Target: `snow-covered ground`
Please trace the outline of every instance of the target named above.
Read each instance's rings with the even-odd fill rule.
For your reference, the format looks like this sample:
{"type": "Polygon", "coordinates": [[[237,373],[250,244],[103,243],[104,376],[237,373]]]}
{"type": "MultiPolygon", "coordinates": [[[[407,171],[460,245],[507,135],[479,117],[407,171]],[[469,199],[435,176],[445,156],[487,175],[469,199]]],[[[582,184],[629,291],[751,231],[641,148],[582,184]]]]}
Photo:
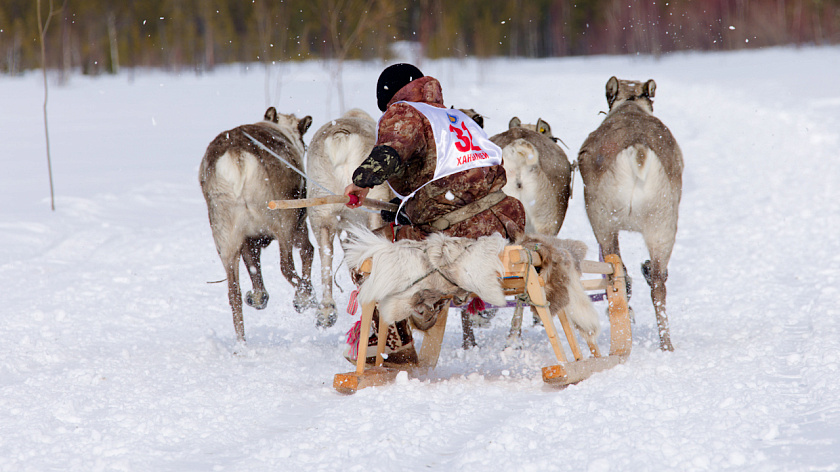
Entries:
{"type": "MultiPolygon", "coordinates": [[[[439,366],[430,375],[344,396],[332,390],[333,374],[353,370],[342,356],[344,333],[355,320],[342,313],[332,329],[316,329],[313,312],[298,314],[291,308],[292,291],[279,272],[276,245],[263,252],[264,272],[271,300],[266,311],[244,308],[248,346],[237,355],[225,284],[207,284],[225,278],[212,239],[196,173],[206,145],[220,131],[261,119],[267,105],[315,120],[306,138],[340,111],[327,66],[313,63],[223,68],[202,76],[137,70],[114,77],[72,77],[64,87],[50,82],[49,119],[57,209],[50,212],[42,111],[43,87],[40,73],[0,78],[0,311],[0,471],[187,471],[341,470],[590,471],[712,470],[795,471],[840,469],[840,110],[840,47],[641,57],[600,57],[535,60],[446,60],[422,62],[421,70],[441,80],[446,103],[483,112],[490,135],[504,130],[514,114],[525,122],[546,119],[573,157],[589,132],[603,119],[607,78],[656,79],[655,113],[672,129],[684,152],[686,166],[679,233],[670,268],[668,298],[674,353],[659,352],[653,311],[639,265],[647,258],[640,236],[623,235],[623,257],[634,280],[634,348],[627,363],[562,390],[542,385],[539,369],[554,359],[541,327],[525,328],[523,350],[503,350],[511,309],[477,332],[480,349],[460,350],[460,317],[451,315],[439,366]]],[[[384,63],[347,63],[344,75],[346,107],[361,107],[377,117],[373,86],[384,63]]],[[[585,240],[596,259],[595,243],[584,212],[580,176],[560,237],[585,240]]],[[[349,298],[350,283],[344,266],[338,272],[340,311],[349,298]]]]}

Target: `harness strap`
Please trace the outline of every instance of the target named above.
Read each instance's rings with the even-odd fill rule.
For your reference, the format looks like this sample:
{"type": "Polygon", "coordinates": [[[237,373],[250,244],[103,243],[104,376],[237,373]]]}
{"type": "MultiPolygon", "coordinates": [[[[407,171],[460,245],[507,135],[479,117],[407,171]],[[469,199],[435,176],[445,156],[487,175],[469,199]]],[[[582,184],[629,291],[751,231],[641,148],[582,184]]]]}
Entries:
{"type": "Polygon", "coordinates": [[[508,196],[500,190],[489,194],[464,206],[450,212],[431,222],[429,225],[439,231],[443,231],[454,225],[470,218],[494,206],[508,196]]]}
{"type": "MultiPolygon", "coordinates": [[[[437,273],[446,281],[450,284],[456,287],[460,287],[457,283],[453,281],[442,272],[440,271],[441,267],[433,267],[432,269],[412,282],[409,286],[405,288],[402,292],[406,291],[423,280],[435,273],[437,273]]],[[[474,243],[468,246],[456,257],[448,264],[442,267],[448,267],[459,259],[465,254],[467,253],[474,243]]],[[[422,249],[423,252],[427,254],[427,249],[422,249]]]]}

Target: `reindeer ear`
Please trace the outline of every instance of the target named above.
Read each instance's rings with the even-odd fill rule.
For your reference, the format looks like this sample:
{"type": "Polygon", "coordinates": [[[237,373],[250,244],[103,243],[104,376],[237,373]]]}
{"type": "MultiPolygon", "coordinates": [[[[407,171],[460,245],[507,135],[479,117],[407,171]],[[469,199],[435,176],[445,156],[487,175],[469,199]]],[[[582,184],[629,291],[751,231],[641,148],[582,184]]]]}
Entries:
{"type": "Polygon", "coordinates": [[[649,97],[652,98],[655,96],[656,84],[654,80],[650,79],[645,83],[643,87],[643,94],[649,97]]]}
{"type": "Polygon", "coordinates": [[[546,122],[540,118],[537,121],[536,127],[536,131],[542,134],[546,135],[550,137],[552,136],[551,129],[550,125],[546,122]]]}
{"type": "Polygon", "coordinates": [[[606,96],[609,107],[611,108],[617,97],[619,90],[619,84],[618,79],[613,75],[608,81],[606,85],[606,96]]]}
{"type": "Polygon", "coordinates": [[[484,117],[481,115],[477,113],[476,112],[472,118],[480,128],[484,129],[484,117]]]}
{"type": "Polygon", "coordinates": [[[307,115],[298,122],[298,130],[301,136],[303,136],[312,124],[312,120],[311,116],[307,115]]]}
{"type": "Polygon", "coordinates": [[[269,107],[265,113],[264,118],[265,121],[269,121],[274,123],[278,123],[279,121],[276,109],[272,106],[273,107],[269,107]]]}
{"type": "Polygon", "coordinates": [[[515,128],[521,126],[521,122],[519,118],[518,117],[514,117],[510,120],[509,125],[509,129],[515,128]]]}

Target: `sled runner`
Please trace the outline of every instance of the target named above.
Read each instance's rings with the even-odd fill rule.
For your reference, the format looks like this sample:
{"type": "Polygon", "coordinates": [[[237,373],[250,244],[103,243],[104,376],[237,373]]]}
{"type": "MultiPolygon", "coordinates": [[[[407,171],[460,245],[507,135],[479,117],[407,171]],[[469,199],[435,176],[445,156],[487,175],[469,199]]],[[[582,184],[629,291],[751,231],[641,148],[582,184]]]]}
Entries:
{"type": "MultiPolygon", "coordinates": [[[[581,280],[584,290],[604,292],[607,296],[611,338],[609,355],[602,355],[598,346],[593,342],[588,345],[590,356],[584,358],[566,315],[561,309],[558,314],[573,360],[568,360],[558,340],[557,331],[548,309],[544,281],[537,271],[542,262],[538,253],[519,246],[511,245],[505,247],[500,256],[505,271],[500,281],[506,296],[514,296],[533,307],[542,322],[557,360],[556,364],[542,368],[542,378],[548,384],[562,386],[579,382],[598,372],[611,368],[625,360],[630,354],[632,341],[624,271],[620,258],[616,255],[606,255],[605,262],[581,261],[581,271],[586,274],[600,274],[602,278],[581,280]]],[[[343,393],[353,393],[362,388],[387,384],[393,381],[401,369],[382,366],[388,327],[387,323],[379,323],[378,343],[375,367],[366,368],[366,350],[373,315],[377,301],[362,304],[361,334],[358,338],[358,355],[355,371],[335,375],[333,385],[336,390],[343,393]]],[[[436,367],[446,326],[449,304],[447,303],[439,314],[435,325],[425,333],[419,355],[419,364],[408,369],[420,372],[436,367]]],[[[368,275],[372,269],[372,259],[366,259],[359,270],[368,275]]]]}

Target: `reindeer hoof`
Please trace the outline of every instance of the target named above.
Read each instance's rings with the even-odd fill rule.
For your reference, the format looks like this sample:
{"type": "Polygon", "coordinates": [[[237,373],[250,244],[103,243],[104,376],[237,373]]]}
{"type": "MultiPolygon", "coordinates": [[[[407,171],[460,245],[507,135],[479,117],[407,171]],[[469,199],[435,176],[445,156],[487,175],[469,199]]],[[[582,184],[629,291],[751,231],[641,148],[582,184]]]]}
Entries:
{"type": "Polygon", "coordinates": [[[337,320],[336,308],[334,303],[322,303],[319,307],[318,314],[316,320],[316,325],[320,328],[328,328],[334,325],[337,320]]]}
{"type": "Polygon", "coordinates": [[[509,349],[520,350],[523,348],[523,342],[521,336],[515,335],[510,335],[507,339],[505,345],[505,349],[509,349]]]}
{"type": "Polygon", "coordinates": [[[267,292],[263,291],[256,292],[248,291],[245,297],[246,304],[259,310],[266,308],[268,302],[269,296],[267,292]]]}
{"type": "Polygon", "coordinates": [[[660,350],[668,352],[673,352],[674,348],[672,344],[668,335],[666,335],[666,337],[660,339],[660,350]]]}
{"type": "Polygon", "coordinates": [[[296,295],[293,304],[294,307],[297,312],[300,313],[311,307],[317,306],[317,301],[313,295],[296,295]]]}
{"type": "Polygon", "coordinates": [[[480,328],[485,328],[490,326],[492,319],[497,315],[498,309],[492,308],[490,309],[482,310],[473,315],[470,315],[470,319],[473,327],[480,328]]]}
{"type": "Polygon", "coordinates": [[[648,260],[641,264],[641,271],[647,283],[652,286],[651,266],[651,262],[652,261],[648,260]]]}

